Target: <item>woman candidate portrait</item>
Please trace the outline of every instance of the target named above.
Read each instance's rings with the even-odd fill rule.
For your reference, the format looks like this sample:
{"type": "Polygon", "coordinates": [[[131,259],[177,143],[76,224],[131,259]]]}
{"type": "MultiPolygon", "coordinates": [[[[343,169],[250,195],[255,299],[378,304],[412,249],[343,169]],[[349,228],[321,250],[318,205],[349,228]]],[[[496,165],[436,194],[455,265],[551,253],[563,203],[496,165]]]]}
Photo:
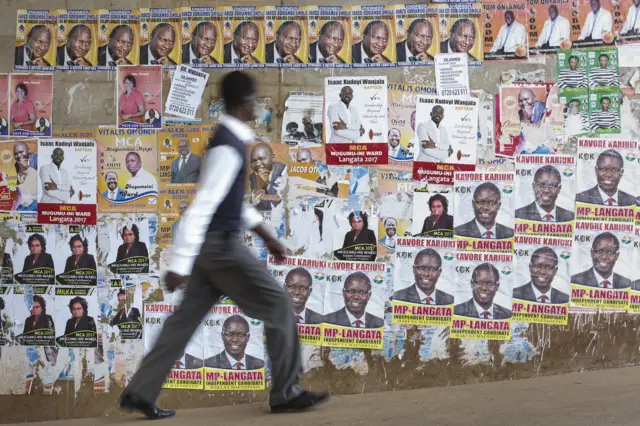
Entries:
{"type": "Polygon", "coordinates": [[[72,316],[66,323],[64,336],[81,331],[91,331],[96,332],[96,324],[94,318],[88,315],[88,302],[83,298],[78,296],[73,298],[68,305],[72,316]]]}
{"type": "Polygon", "coordinates": [[[123,121],[130,121],[141,122],[142,118],[145,114],[144,107],[144,102],[142,94],[136,89],[137,84],[135,77],[131,75],[124,76],[123,82],[124,92],[120,94],[119,101],[119,113],[123,121]]]}
{"type": "Polygon", "coordinates": [[[23,330],[23,334],[42,329],[49,329],[55,331],[55,326],[52,317],[46,313],[46,302],[42,296],[36,295],[33,298],[33,303],[30,311],[31,315],[26,319],[23,330]]]}
{"type": "Polygon", "coordinates": [[[374,231],[368,228],[368,217],[366,213],[362,212],[356,216],[355,212],[351,212],[348,217],[351,228],[351,230],[346,233],[343,244],[343,249],[351,247],[355,245],[364,244],[377,246],[376,237],[374,231]]]}
{"type": "Polygon", "coordinates": [[[70,272],[79,269],[87,269],[96,270],[96,264],[94,256],[88,253],[88,242],[86,238],[84,240],[77,234],[70,239],[69,244],[72,254],[72,255],[67,258],[65,266],[64,273],[70,272]]]}
{"type": "Polygon", "coordinates": [[[42,235],[35,233],[30,236],[27,241],[30,253],[25,259],[22,271],[23,273],[36,268],[47,268],[54,269],[54,263],[51,254],[46,253],[46,239],[42,235]]]}
{"type": "Polygon", "coordinates": [[[36,122],[35,108],[33,102],[28,97],[29,91],[27,85],[21,83],[16,86],[15,91],[16,101],[12,104],[10,109],[11,115],[12,127],[13,129],[34,130],[34,125],[36,122]]]}
{"type": "Polygon", "coordinates": [[[123,240],[123,244],[119,246],[116,258],[116,262],[134,257],[143,257],[148,258],[148,252],[146,244],[139,240],[139,228],[134,224],[129,227],[127,226],[122,227],[121,236],[123,240]]]}

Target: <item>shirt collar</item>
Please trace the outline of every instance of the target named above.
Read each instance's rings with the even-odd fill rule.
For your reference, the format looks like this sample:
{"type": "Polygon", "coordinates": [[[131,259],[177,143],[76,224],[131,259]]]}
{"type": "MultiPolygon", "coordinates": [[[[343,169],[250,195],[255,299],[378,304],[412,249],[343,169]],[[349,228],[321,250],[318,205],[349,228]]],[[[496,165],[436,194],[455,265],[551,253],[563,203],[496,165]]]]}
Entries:
{"type": "Polygon", "coordinates": [[[67,48],[66,44],[63,49],[64,51],[64,65],[67,66],[69,62],[73,62],[68,54],[67,48]]]}
{"type": "Polygon", "coordinates": [[[365,327],[366,325],[365,319],[366,315],[364,312],[361,318],[357,318],[351,314],[349,310],[345,307],[345,311],[349,319],[349,321],[352,326],[355,326],[355,321],[358,320],[362,321],[362,327],[365,327]]]}
{"type": "Polygon", "coordinates": [[[472,299],[476,309],[477,309],[478,315],[481,319],[484,319],[482,314],[487,311],[489,312],[490,316],[491,317],[487,319],[494,319],[494,304],[492,304],[490,308],[485,310],[485,309],[480,306],[476,301],[475,299],[472,299]]]}
{"type": "Polygon", "coordinates": [[[613,271],[610,277],[606,278],[601,276],[595,269],[596,268],[592,268],[596,278],[599,287],[600,283],[601,283],[606,280],[610,282],[611,288],[613,288],[614,280],[614,276],[613,271]]]}
{"type": "Polygon", "coordinates": [[[535,204],[537,209],[542,218],[548,214],[551,214],[552,216],[552,221],[555,222],[557,221],[556,208],[555,204],[553,208],[550,212],[548,212],[540,207],[536,202],[535,204]]]}
{"type": "Polygon", "coordinates": [[[303,312],[297,313],[294,310],[294,317],[295,317],[299,316],[301,319],[301,323],[304,324],[306,323],[306,308],[301,311],[303,312]]]}
{"type": "Polygon", "coordinates": [[[151,50],[149,46],[148,49],[148,64],[152,64],[153,62],[151,61],[155,61],[157,60],[154,55],[153,55],[151,50]]]}
{"type": "Polygon", "coordinates": [[[282,58],[278,51],[274,41],[274,62],[277,62],[278,59],[282,59],[282,58]]]}
{"type": "Polygon", "coordinates": [[[230,115],[224,114],[220,114],[220,124],[224,126],[234,134],[234,136],[244,142],[250,142],[254,140],[254,133],[252,129],[245,123],[234,117],[230,115]]]}
{"type": "MultiPolygon", "coordinates": [[[[192,154],[190,150],[189,153],[185,156],[184,157],[184,161],[187,162],[189,159],[191,154],[192,154]]],[[[183,156],[180,156],[179,159],[182,159],[183,157],[183,156]]]]}
{"type": "Polygon", "coordinates": [[[318,61],[318,63],[321,58],[323,59],[327,59],[326,58],[321,52],[319,48],[319,43],[317,43],[316,46],[316,56],[318,61]]]}
{"type": "Polygon", "coordinates": [[[497,238],[496,233],[496,224],[494,223],[493,227],[489,229],[486,228],[479,223],[477,219],[474,219],[479,230],[481,234],[483,234],[488,231],[492,232],[492,239],[493,239],[497,238]]]}
{"type": "Polygon", "coordinates": [[[602,191],[599,185],[597,187],[604,204],[606,205],[608,199],[612,197],[615,202],[617,206],[618,204],[618,197],[619,193],[617,189],[616,192],[611,197],[602,191]]]}
{"type": "Polygon", "coordinates": [[[235,63],[235,60],[240,58],[237,55],[233,46],[233,44],[232,43],[230,50],[231,48],[231,55],[232,63],[235,63]]]}
{"type": "Polygon", "coordinates": [[[411,57],[415,57],[416,55],[413,54],[409,48],[407,42],[405,42],[405,48],[407,61],[409,61],[410,56],[411,57]]]}
{"type": "Polygon", "coordinates": [[[363,44],[361,44],[361,50],[363,62],[365,58],[369,59],[372,58],[368,55],[366,53],[364,49],[363,44]]]}
{"type": "Polygon", "coordinates": [[[425,301],[426,304],[426,299],[427,297],[431,297],[432,299],[431,304],[434,305],[435,305],[436,301],[435,300],[435,289],[431,296],[426,294],[416,285],[418,284],[414,284],[414,286],[417,292],[421,302],[425,301]]]}
{"type": "Polygon", "coordinates": [[[111,56],[109,52],[109,49],[107,45],[106,54],[106,61],[107,65],[111,62],[115,62],[111,56]]]}
{"type": "Polygon", "coordinates": [[[193,64],[193,61],[198,58],[194,51],[193,52],[193,47],[191,43],[189,43],[189,50],[190,58],[189,65],[193,64]]]}
{"type": "Polygon", "coordinates": [[[550,302],[551,298],[551,288],[545,293],[540,292],[533,283],[531,285],[533,289],[534,294],[537,302],[541,296],[544,295],[547,297],[547,302],[550,302]]]}
{"type": "Polygon", "coordinates": [[[235,369],[236,364],[238,363],[242,363],[242,369],[245,370],[247,369],[246,358],[246,354],[243,354],[243,356],[241,360],[237,360],[229,355],[225,349],[225,355],[227,358],[231,366],[231,369],[235,369]]]}

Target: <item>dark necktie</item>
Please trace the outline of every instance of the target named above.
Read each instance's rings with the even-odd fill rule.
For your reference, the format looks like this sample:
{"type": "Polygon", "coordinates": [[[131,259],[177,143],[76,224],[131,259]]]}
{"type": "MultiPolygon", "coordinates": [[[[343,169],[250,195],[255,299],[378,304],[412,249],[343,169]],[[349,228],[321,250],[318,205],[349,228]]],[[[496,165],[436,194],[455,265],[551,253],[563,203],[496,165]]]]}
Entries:
{"type": "Polygon", "coordinates": [[[552,221],[553,217],[554,216],[550,214],[546,214],[544,217],[544,221],[548,222],[552,221]]]}
{"type": "Polygon", "coordinates": [[[238,370],[242,370],[243,364],[242,362],[237,362],[235,366],[235,369],[238,370]]]}
{"type": "Polygon", "coordinates": [[[181,362],[183,361],[176,361],[174,367],[175,368],[179,369],[182,368],[183,363],[181,362]]]}
{"type": "Polygon", "coordinates": [[[613,198],[609,198],[607,201],[607,203],[609,206],[613,206],[615,202],[615,201],[613,198]]]}

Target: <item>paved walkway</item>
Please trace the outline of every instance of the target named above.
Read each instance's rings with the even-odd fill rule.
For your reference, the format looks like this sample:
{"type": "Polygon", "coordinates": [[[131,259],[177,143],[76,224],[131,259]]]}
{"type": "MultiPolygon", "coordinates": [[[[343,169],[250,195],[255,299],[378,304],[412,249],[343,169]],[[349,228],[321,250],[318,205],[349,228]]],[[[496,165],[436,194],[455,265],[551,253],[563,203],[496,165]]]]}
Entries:
{"type": "MultiPolygon", "coordinates": [[[[176,418],[155,423],[168,426],[175,425],[206,426],[219,425],[245,426],[249,425],[272,426],[361,425],[366,426],[389,425],[393,426],[456,425],[520,425],[568,426],[633,425],[640,425],[640,366],[540,378],[451,387],[342,396],[336,396],[328,404],[308,413],[271,415],[264,404],[256,404],[204,409],[179,410],[176,418]]],[[[35,423],[29,424],[52,426],[143,425],[147,423],[131,415],[113,418],[101,418],[35,423]]]]}

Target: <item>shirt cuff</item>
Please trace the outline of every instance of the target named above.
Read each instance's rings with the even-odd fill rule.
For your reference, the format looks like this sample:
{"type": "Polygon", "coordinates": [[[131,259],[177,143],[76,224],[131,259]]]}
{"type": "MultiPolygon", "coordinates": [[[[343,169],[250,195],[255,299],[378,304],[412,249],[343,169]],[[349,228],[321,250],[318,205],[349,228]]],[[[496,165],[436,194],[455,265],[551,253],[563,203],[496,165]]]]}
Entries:
{"type": "Polygon", "coordinates": [[[244,226],[248,229],[253,229],[262,222],[263,222],[263,218],[261,214],[252,206],[244,204],[242,210],[242,222],[244,226]]]}

